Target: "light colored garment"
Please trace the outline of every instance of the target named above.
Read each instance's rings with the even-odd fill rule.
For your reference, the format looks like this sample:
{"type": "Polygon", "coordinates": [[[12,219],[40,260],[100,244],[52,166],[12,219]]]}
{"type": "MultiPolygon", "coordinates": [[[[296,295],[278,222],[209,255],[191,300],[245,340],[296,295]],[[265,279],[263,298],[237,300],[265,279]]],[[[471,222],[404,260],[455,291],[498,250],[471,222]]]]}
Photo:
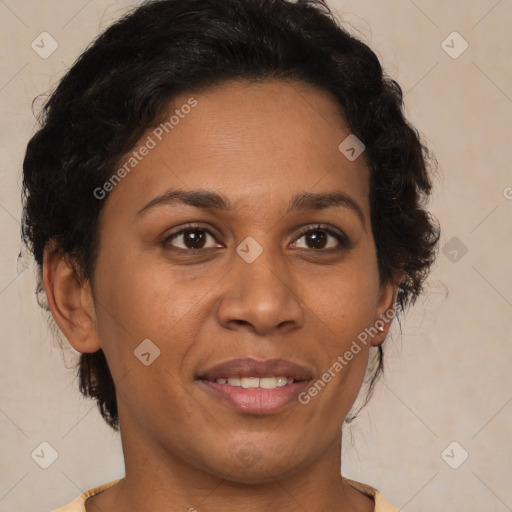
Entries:
{"type": "MultiPolygon", "coordinates": [[[[379,491],[367,485],[345,478],[344,478],[346,482],[358,490],[373,498],[375,502],[375,507],[374,512],[399,512],[399,510],[389,504],[381,494],[379,491]]],[[[69,504],[55,510],[52,512],[85,512],[85,503],[86,499],[105,490],[119,482],[121,479],[113,481],[86,491],[69,504]]]]}

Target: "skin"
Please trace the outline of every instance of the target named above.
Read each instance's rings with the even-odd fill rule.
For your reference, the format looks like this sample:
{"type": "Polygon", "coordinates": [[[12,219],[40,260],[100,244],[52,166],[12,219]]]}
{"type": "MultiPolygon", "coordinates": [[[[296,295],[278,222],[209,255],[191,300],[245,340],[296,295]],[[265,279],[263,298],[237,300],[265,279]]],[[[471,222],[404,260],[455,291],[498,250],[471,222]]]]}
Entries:
{"type": "MultiPolygon", "coordinates": [[[[308,367],[316,381],[363,331],[395,304],[399,281],[380,283],[370,220],[369,173],[363,156],[349,162],[337,147],[350,133],[330,95],[304,84],[273,81],[263,83],[235,82],[173,99],[171,113],[193,96],[198,105],[109,193],[101,212],[99,250],[93,281],[78,280],[67,257],[47,246],[43,269],[44,283],[52,314],[73,348],[84,353],[104,349],[116,385],[126,476],[117,486],[86,500],[86,511],[186,511],[193,507],[199,512],[230,511],[373,511],[374,500],[347,484],[340,476],[341,427],[362,385],[369,354],[369,342],[307,406],[294,402],[278,413],[256,416],[237,411],[209,395],[198,383],[195,375],[209,367],[236,357],[284,358],[308,367]],[[172,188],[221,192],[235,207],[230,211],[204,209],[178,202],[155,206],[137,214],[148,203],[172,188]],[[344,193],[360,207],[363,218],[344,205],[286,213],[292,196],[305,192],[326,194],[335,190],[344,193]],[[213,233],[200,232],[205,238],[203,248],[194,254],[181,236],[164,241],[192,221],[213,233]],[[327,238],[317,249],[311,236],[300,235],[300,229],[318,224],[347,235],[351,247],[342,247],[333,236],[320,230],[327,238]],[[150,366],[144,366],[134,355],[135,347],[148,338],[162,351],[150,366]],[[250,265],[237,254],[236,247],[250,235],[264,250],[250,265]],[[246,464],[239,451],[252,450],[259,457],[255,465],[246,464]]],[[[385,340],[390,322],[370,341],[374,347],[385,340]]],[[[136,148],[152,133],[149,129],[136,148]]]]}

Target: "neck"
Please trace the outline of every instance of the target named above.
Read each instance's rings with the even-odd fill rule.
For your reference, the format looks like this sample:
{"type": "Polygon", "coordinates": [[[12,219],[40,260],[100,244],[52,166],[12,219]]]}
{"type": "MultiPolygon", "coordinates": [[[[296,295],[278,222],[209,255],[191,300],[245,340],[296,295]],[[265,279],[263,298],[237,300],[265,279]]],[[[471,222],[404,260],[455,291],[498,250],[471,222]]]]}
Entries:
{"type": "Polygon", "coordinates": [[[302,512],[306,510],[327,510],[341,512],[371,512],[375,509],[373,500],[349,485],[340,475],[341,449],[341,435],[315,461],[304,461],[302,466],[272,474],[264,470],[250,476],[251,481],[240,482],[235,471],[219,474],[194,465],[194,461],[186,460],[151,441],[142,438],[133,431],[122,432],[123,451],[125,458],[126,476],[122,481],[108,490],[86,501],[86,511],[112,512],[119,509],[125,512],[158,511],[167,512],[179,510],[191,512],[210,512],[227,511],[264,512],[275,509],[285,512],[302,512]]]}

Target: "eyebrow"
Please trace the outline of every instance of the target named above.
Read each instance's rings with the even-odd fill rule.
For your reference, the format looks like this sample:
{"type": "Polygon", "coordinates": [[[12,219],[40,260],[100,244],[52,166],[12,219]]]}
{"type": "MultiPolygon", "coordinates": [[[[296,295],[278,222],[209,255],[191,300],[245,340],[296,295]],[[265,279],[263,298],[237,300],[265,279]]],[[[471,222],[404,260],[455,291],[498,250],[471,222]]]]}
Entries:
{"type": "MultiPolygon", "coordinates": [[[[172,205],[178,203],[186,204],[197,208],[204,209],[231,211],[236,209],[226,196],[215,192],[204,190],[197,190],[189,191],[178,189],[172,189],[155,198],[148,203],[137,212],[136,216],[140,216],[156,206],[167,205],[172,205]]],[[[306,192],[295,195],[291,200],[286,214],[295,211],[320,210],[340,206],[348,209],[355,213],[365,228],[365,217],[362,209],[355,200],[343,192],[339,191],[335,191],[328,193],[314,193],[306,192]]]]}

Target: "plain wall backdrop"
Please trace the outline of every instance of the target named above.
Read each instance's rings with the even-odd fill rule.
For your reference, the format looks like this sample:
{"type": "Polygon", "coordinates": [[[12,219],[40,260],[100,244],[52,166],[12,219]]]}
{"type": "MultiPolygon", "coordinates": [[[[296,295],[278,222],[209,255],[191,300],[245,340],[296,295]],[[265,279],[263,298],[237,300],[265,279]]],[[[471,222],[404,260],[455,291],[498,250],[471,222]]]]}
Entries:
{"type": "MultiPolygon", "coordinates": [[[[330,0],[329,4],[342,18],[345,24],[375,50],[389,75],[398,80],[404,91],[407,114],[437,158],[439,167],[430,208],[442,226],[439,257],[426,286],[426,294],[403,320],[401,336],[396,327],[384,346],[386,370],[370,404],[344,432],[342,474],[377,487],[393,505],[407,512],[430,512],[434,510],[504,512],[512,509],[512,449],[511,436],[512,414],[512,169],[509,156],[512,145],[512,0],[330,0]]],[[[73,369],[74,352],[63,354],[34,298],[35,276],[32,260],[20,251],[20,196],[21,168],[25,147],[36,126],[31,101],[54,85],[94,37],[136,2],[103,0],[0,0],[0,225],[1,229],[0,260],[1,368],[0,375],[0,512],[47,512],[74,499],[81,491],[125,475],[119,437],[102,422],[95,404],[79,397],[73,369]],[[35,460],[42,449],[51,454],[51,448],[41,442],[50,443],[58,458],[45,470],[35,460]]]]}

